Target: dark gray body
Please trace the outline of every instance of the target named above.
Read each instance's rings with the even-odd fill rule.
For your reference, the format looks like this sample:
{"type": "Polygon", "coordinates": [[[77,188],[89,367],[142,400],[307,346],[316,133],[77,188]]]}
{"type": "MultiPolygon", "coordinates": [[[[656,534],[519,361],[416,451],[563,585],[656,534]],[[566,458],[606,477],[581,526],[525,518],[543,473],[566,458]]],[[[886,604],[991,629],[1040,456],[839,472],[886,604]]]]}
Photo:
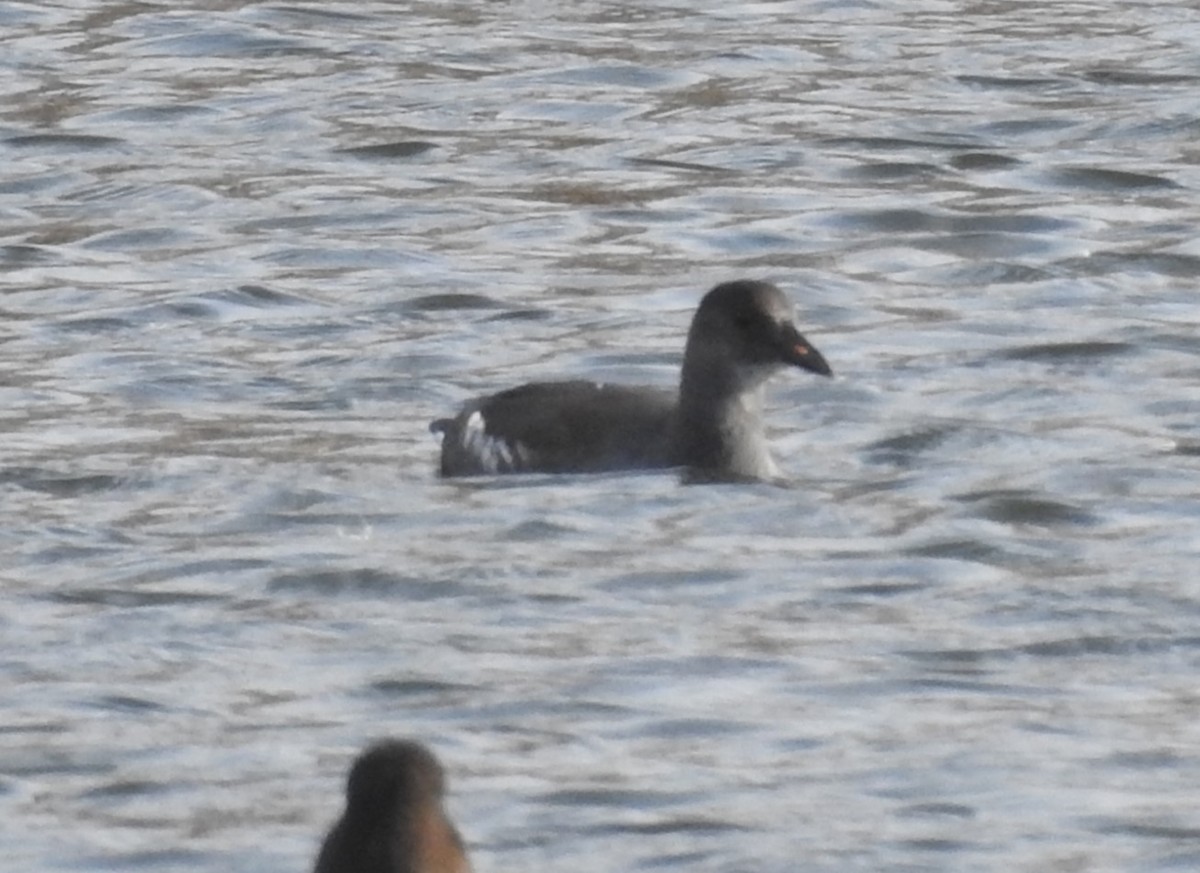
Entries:
{"type": "Polygon", "coordinates": [[[454,419],[441,419],[432,425],[443,434],[441,473],[448,476],[470,474],[534,471],[556,473],[641,469],[672,466],[678,462],[672,449],[671,433],[677,404],[674,392],[647,387],[610,385],[581,381],[533,383],[468,402],[454,419]]]}

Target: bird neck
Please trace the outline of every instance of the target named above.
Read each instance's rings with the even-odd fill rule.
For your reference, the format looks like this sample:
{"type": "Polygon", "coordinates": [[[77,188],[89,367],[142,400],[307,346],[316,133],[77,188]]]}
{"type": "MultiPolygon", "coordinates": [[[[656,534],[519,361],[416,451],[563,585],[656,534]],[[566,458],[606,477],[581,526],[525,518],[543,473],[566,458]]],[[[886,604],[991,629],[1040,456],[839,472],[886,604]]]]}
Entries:
{"type": "Polygon", "coordinates": [[[682,377],[674,443],[679,463],[695,469],[733,478],[769,478],[777,474],[767,446],[763,422],[765,374],[740,372],[726,368],[707,369],[703,367],[685,367],[682,377]]]}

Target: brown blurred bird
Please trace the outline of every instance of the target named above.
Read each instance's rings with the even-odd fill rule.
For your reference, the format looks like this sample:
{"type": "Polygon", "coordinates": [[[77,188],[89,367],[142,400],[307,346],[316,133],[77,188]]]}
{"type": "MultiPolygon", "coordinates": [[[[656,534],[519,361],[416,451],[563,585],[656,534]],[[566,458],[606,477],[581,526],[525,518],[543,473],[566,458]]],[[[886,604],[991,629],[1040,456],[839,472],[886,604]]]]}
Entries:
{"type": "Polygon", "coordinates": [[[345,812],[327,835],[316,862],[314,873],[472,873],[461,837],[444,810],[445,779],[443,769],[433,753],[415,741],[389,739],[377,743],[360,755],[349,772],[345,812]]]}

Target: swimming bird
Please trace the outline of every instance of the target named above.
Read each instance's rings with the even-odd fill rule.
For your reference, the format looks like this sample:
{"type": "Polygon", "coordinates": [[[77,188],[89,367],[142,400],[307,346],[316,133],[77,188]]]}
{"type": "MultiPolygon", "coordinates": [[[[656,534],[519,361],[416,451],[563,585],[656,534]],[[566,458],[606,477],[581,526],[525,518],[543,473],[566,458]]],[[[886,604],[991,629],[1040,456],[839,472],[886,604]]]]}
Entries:
{"type": "Polygon", "coordinates": [[[352,766],[347,783],[345,812],[326,836],[313,873],[472,873],[460,835],[442,808],[446,782],[442,767],[432,752],[415,741],[390,739],[377,743],[360,755],[352,766]]]}
{"type": "Polygon", "coordinates": [[[762,414],[765,385],[771,374],[794,365],[826,377],[833,373],[821,353],[799,333],[793,321],[791,301],[770,282],[743,279],[719,284],[702,298],[687,335],[679,389],[674,392],[646,386],[611,385],[587,381],[535,382],[467,402],[455,416],[434,421],[430,429],[441,434],[440,474],[450,476],[529,472],[576,473],[683,467],[702,480],[763,480],[779,476],[766,440],[762,414]]]}

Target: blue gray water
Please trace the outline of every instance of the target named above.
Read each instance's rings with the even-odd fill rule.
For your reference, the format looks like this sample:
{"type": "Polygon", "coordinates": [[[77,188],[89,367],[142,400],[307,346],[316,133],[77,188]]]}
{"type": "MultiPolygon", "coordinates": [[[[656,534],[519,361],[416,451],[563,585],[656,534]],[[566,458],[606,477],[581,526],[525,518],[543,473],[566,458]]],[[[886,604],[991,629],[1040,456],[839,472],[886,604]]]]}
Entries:
{"type": "Polygon", "coordinates": [[[1180,871],[1200,869],[1200,302],[1200,14],[1191,2],[765,2],[541,3],[0,2],[0,602],[0,870],[300,871],[338,810],[346,767],[365,742],[383,735],[419,737],[442,756],[477,871],[1180,871]],[[836,369],[835,381],[787,373],[771,397],[773,443],[795,486],[682,487],[672,474],[439,482],[427,423],[478,392],[560,375],[671,384],[691,308],[712,283],[741,276],[773,279],[797,301],[801,326],[836,369]]]}

